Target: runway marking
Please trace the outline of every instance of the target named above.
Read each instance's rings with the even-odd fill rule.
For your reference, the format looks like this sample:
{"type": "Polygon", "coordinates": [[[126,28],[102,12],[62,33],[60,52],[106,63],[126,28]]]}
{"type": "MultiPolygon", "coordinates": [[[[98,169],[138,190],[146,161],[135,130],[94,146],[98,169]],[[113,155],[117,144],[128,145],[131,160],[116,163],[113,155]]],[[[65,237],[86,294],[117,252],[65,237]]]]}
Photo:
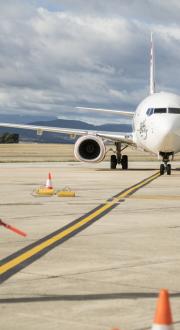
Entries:
{"type": "Polygon", "coordinates": [[[60,229],[39,240],[16,252],[2,260],[0,264],[0,284],[6,280],[41,257],[52,249],[61,244],[89,226],[93,223],[101,218],[106,214],[110,212],[113,208],[117,207],[122,200],[130,196],[138,190],[154,180],[160,176],[160,172],[156,172],[155,174],[126,189],[114,196],[113,197],[81,217],[73,221],[67,225],[60,229]]]}
{"type": "Polygon", "coordinates": [[[180,196],[178,195],[171,195],[173,196],[167,195],[138,195],[136,196],[131,196],[132,199],[146,199],[161,200],[180,200],[180,196]]]}

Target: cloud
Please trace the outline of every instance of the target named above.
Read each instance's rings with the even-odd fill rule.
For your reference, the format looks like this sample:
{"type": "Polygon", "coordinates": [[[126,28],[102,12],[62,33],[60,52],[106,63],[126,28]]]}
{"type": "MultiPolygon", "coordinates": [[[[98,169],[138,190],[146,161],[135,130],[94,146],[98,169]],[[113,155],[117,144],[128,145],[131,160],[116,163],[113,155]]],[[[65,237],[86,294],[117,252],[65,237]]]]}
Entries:
{"type": "MultiPolygon", "coordinates": [[[[0,21],[0,113],[16,114],[34,114],[46,116],[78,117],[74,110],[75,106],[93,106],[109,108],[134,109],[140,100],[148,94],[149,65],[149,37],[151,28],[155,33],[157,64],[157,73],[159,86],[166,89],[172,88],[174,92],[178,91],[180,76],[178,69],[180,41],[180,27],[178,19],[179,2],[174,0],[171,5],[166,1],[130,1],[102,0],[87,2],[84,6],[84,1],[57,1],[32,1],[24,2],[16,0],[16,7],[11,0],[2,3],[0,21]]],[[[87,117],[89,121],[94,121],[88,112],[87,117]]],[[[95,122],[99,117],[93,114],[95,122]]]]}
{"type": "Polygon", "coordinates": [[[130,19],[136,19],[140,21],[156,23],[163,22],[167,24],[167,22],[179,22],[179,15],[180,5],[179,0],[172,0],[170,4],[168,0],[137,0],[139,1],[131,0],[110,0],[112,1],[104,0],[93,0],[86,2],[83,0],[68,0],[64,1],[58,0],[52,1],[60,6],[61,5],[63,9],[74,13],[83,14],[81,15],[88,14],[97,16],[120,17],[118,16],[124,17],[129,20],[130,19]]]}

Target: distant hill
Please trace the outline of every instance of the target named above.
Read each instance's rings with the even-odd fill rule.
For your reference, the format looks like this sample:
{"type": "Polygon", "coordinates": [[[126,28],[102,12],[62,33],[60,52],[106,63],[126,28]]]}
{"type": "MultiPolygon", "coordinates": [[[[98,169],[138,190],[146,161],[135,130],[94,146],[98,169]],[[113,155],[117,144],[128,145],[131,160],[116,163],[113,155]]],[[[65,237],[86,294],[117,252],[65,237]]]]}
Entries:
{"type": "MultiPolygon", "coordinates": [[[[27,124],[43,126],[60,127],[65,128],[82,129],[102,131],[125,132],[130,132],[132,129],[131,125],[125,124],[106,124],[97,126],[95,125],[89,124],[85,122],[74,120],[54,119],[56,120],[40,121],[34,121],[27,124]]],[[[61,134],[46,132],[44,132],[42,136],[38,136],[35,131],[31,131],[22,129],[8,128],[1,128],[0,126],[0,135],[1,135],[6,132],[11,133],[18,133],[20,141],[28,142],[49,143],[73,143],[73,141],[69,136],[65,134],[61,134]]]]}

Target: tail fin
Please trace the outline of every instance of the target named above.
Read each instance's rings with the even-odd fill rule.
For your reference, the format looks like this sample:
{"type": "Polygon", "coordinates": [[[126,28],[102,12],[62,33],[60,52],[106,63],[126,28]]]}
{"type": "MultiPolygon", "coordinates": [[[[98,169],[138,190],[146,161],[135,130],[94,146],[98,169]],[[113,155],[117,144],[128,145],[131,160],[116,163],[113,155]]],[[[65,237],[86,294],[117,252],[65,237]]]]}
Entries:
{"type": "Polygon", "coordinates": [[[150,60],[150,95],[154,94],[155,92],[155,68],[154,53],[153,37],[153,33],[151,31],[151,45],[150,60]]]}

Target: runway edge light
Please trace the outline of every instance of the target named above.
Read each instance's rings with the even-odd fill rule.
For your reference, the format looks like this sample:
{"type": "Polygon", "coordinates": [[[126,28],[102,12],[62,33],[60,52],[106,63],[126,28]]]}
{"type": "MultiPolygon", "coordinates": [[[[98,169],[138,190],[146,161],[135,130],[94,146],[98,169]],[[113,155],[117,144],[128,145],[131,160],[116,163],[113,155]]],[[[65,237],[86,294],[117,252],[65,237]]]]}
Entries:
{"type": "Polygon", "coordinates": [[[57,191],[56,194],[58,197],[75,197],[76,195],[74,191],[72,191],[70,187],[64,187],[61,191],[57,191]]]}
{"type": "Polygon", "coordinates": [[[160,291],[157,303],[157,306],[154,319],[154,323],[151,329],[154,330],[173,330],[173,323],[172,319],[171,308],[169,299],[169,295],[168,290],[164,289],[160,289],[162,290],[160,291]]]}

